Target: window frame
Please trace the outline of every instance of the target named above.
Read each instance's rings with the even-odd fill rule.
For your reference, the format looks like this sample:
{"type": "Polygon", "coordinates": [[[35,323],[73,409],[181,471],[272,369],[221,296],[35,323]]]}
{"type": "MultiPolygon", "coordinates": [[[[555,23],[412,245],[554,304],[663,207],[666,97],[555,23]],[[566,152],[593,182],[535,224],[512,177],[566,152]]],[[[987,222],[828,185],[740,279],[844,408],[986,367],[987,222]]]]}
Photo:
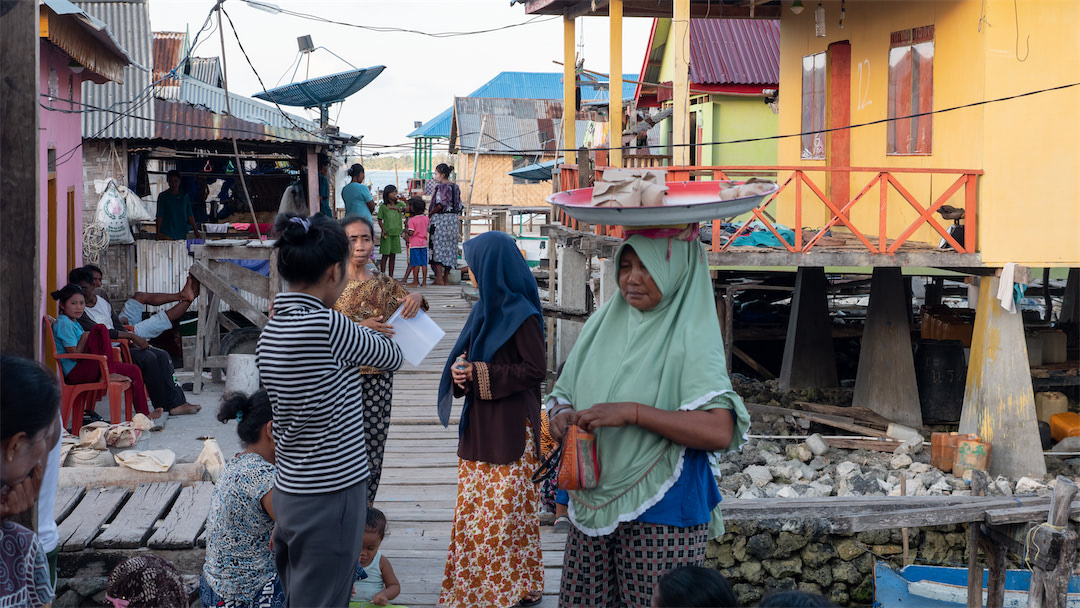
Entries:
{"type": "Polygon", "coordinates": [[[811,131],[823,131],[826,127],[827,81],[827,50],[802,57],[801,129],[800,144],[800,160],[826,160],[825,133],[807,133],[811,131]],[[808,81],[810,88],[807,92],[808,81]],[[809,107],[806,105],[809,98],[809,107]]]}
{"type": "Polygon", "coordinates": [[[888,58],[888,91],[887,108],[886,151],[887,156],[929,156],[933,154],[933,114],[911,118],[896,118],[933,111],[933,63],[935,51],[934,26],[930,25],[892,32],[888,58]]]}

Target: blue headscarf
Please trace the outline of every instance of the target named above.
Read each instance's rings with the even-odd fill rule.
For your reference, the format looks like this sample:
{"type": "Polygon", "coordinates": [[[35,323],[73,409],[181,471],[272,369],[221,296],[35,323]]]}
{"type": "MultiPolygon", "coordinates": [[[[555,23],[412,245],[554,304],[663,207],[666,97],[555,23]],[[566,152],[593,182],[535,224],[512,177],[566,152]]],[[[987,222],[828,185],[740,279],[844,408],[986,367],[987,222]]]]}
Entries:
{"type": "MultiPolygon", "coordinates": [[[[466,241],[463,247],[465,259],[470,271],[477,279],[479,296],[447,360],[439,386],[438,411],[441,423],[448,427],[453,397],[453,384],[451,370],[457,357],[465,352],[469,361],[490,362],[495,353],[511,338],[526,320],[535,315],[543,327],[542,310],[536,282],[513,238],[503,232],[491,231],[466,241]]],[[[472,401],[472,394],[466,396],[458,431],[465,429],[466,415],[472,401]]]]}

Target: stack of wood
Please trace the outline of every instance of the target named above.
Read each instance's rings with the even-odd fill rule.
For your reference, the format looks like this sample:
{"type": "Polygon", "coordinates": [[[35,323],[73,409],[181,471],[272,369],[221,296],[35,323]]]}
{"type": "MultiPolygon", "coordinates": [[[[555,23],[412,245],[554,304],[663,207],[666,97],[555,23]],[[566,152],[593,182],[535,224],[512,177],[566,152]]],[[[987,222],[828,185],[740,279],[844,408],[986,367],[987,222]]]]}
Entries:
{"type": "MultiPolygon", "coordinates": [[[[910,430],[869,409],[861,407],[845,407],[796,401],[791,408],[745,403],[749,414],[769,414],[793,418],[800,427],[809,429],[811,424],[819,424],[857,434],[851,437],[828,437],[823,440],[831,447],[847,449],[866,449],[887,452],[893,452],[904,443],[897,430],[910,430]]],[[[913,429],[926,437],[926,429],[913,429]]]]}

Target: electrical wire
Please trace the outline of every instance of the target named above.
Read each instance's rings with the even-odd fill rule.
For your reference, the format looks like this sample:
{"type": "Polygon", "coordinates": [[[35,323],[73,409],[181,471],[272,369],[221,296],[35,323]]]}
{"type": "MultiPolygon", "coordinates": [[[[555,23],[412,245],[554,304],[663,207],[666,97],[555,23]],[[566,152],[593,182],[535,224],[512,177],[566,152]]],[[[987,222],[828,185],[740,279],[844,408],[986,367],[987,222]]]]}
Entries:
{"type": "Polygon", "coordinates": [[[467,31],[429,32],[407,28],[365,25],[334,20],[317,15],[281,8],[281,14],[318,22],[349,27],[379,33],[400,33],[417,35],[435,38],[447,38],[486,34],[503,31],[534,24],[546,22],[562,18],[558,16],[539,16],[533,17],[523,22],[479,30],[467,31]]]}
{"type": "Polygon", "coordinates": [[[189,60],[192,52],[198,47],[200,37],[212,23],[211,17],[217,5],[208,12],[203,24],[197,32],[191,46],[188,51],[178,64],[171,69],[166,75],[156,81],[152,82],[139,92],[130,102],[124,101],[117,101],[109,107],[111,108],[124,103],[132,103],[131,107],[119,114],[114,119],[91,136],[81,138],[80,142],[62,154],[57,156],[55,166],[60,166],[71,160],[87,139],[95,139],[122,119],[126,117],[130,117],[137,111],[154,99],[153,91],[160,83],[170,78],[175,78],[177,70],[189,60]]]}

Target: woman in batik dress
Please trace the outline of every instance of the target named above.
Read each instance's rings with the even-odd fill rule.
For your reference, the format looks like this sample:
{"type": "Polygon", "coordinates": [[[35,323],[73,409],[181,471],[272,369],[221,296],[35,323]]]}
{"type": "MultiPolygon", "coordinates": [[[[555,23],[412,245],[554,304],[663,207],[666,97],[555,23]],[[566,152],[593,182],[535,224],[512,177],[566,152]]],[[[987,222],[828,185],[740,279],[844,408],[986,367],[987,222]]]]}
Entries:
{"type": "MultiPolygon", "coordinates": [[[[393,328],[385,322],[401,306],[403,318],[411,318],[421,309],[428,310],[428,304],[420,294],[408,292],[399,282],[369,266],[374,247],[372,223],[361,216],[352,216],[341,221],[350,242],[349,282],[333,308],[354,321],[381,333],[393,336],[393,328]]],[[[381,476],[384,450],[390,421],[393,383],[393,372],[385,372],[371,367],[361,367],[364,409],[365,439],[370,472],[367,501],[369,506],[374,503],[381,476]]]]}
{"type": "Polygon", "coordinates": [[[438,408],[441,422],[448,425],[453,397],[465,397],[459,424],[458,494],[440,604],[452,608],[534,606],[540,602],[544,576],[539,533],[539,488],[530,479],[540,463],[540,387],[546,368],[542,313],[536,283],[513,239],[503,232],[489,232],[465,242],[464,252],[470,275],[480,294],[445,366],[440,385],[438,408]]]}

